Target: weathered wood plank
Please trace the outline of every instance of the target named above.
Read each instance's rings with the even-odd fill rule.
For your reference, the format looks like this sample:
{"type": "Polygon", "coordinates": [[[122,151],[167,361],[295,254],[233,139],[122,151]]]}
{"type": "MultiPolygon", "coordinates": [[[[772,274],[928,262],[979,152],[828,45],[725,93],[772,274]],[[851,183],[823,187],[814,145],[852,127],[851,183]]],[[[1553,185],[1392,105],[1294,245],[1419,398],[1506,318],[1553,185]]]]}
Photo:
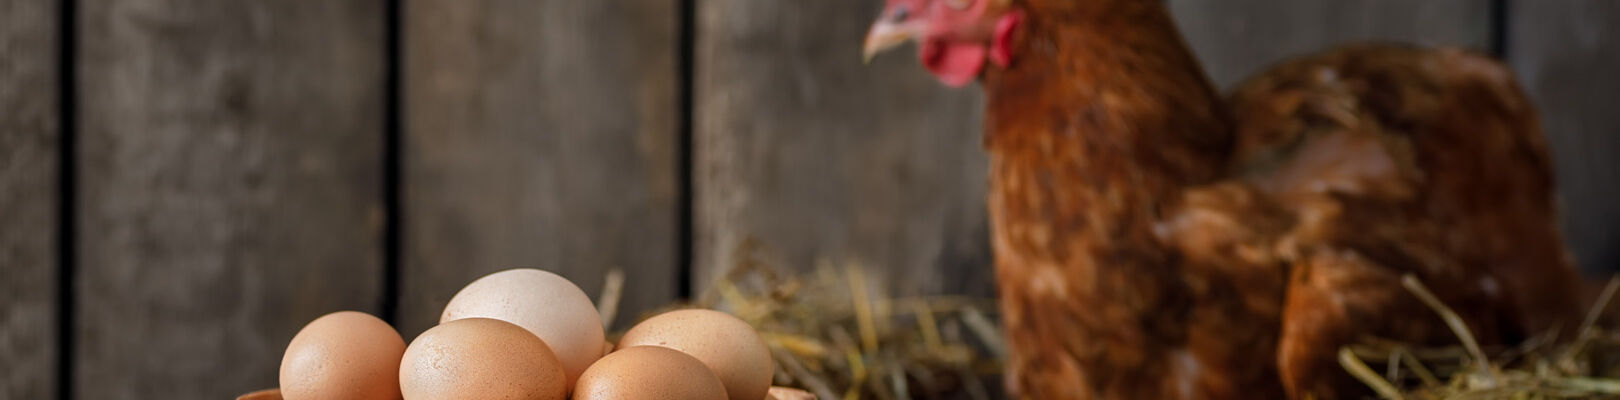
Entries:
{"type": "Polygon", "coordinates": [[[1620,270],[1620,200],[1620,146],[1620,115],[1615,109],[1620,100],[1620,25],[1620,2],[1608,0],[1521,0],[1512,3],[1513,18],[1508,39],[1509,57],[1521,80],[1541,111],[1556,166],[1566,237],[1586,271],[1608,273],[1620,270]]]}
{"type": "Polygon", "coordinates": [[[939,292],[989,293],[993,286],[985,202],[987,160],[981,148],[983,99],[979,89],[949,90],[936,83],[917,63],[914,50],[897,51],[864,66],[860,60],[863,37],[882,2],[865,0],[701,0],[697,11],[695,148],[696,282],[700,289],[738,262],[739,251],[753,243],[777,263],[807,269],[820,261],[861,263],[882,273],[896,293],[939,292]]]}
{"type": "Polygon", "coordinates": [[[207,0],[102,0],[81,2],[81,137],[80,271],[77,283],[76,394],[93,399],[217,399],[275,385],[280,356],[296,330],[319,314],[346,309],[376,312],[381,290],[381,147],[383,112],[383,5],[382,1],[226,2],[207,0]]]}
{"type": "Polygon", "coordinates": [[[56,231],[59,128],[57,122],[57,66],[55,2],[44,0],[0,0],[0,366],[0,399],[46,399],[56,397],[58,333],[57,328],[57,282],[56,231]]]}
{"type": "Polygon", "coordinates": [[[405,217],[407,221],[399,314],[407,338],[435,324],[444,305],[460,287],[482,275],[511,267],[536,267],[560,273],[596,297],[608,268],[624,268],[628,276],[618,321],[632,321],[637,313],[671,302],[678,291],[678,197],[677,2],[658,0],[591,0],[496,1],[426,0],[407,2],[406,63],[405,217]]]}
{"type": "Polygon", "coordinates": [[[1219,86],[1226,88],[1260,71],[1264,67],[1286,58],[1322,50],[1339,43],[1371,40],[1454,46],[1487,50],[1492,31],[1490,2],[1478,0],[1359,0],[1355,1],[1333,0],[1169,0],[1173,12],[1188,41],[1204,63],[1206,70],[1219,86]]]}

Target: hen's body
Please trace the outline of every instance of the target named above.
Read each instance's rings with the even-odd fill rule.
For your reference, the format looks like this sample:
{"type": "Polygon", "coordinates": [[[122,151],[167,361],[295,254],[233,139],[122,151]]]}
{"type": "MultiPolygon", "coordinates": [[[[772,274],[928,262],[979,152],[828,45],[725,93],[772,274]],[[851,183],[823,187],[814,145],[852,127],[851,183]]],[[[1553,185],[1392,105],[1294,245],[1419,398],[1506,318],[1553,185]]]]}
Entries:
{"type": "Polygon", "coordinates": [[[989,102],[986,143],[991,155],[991,213],[1002,306],[1011,352],[1009,388],[1029,398],[1339,398],[1363,391],[1335,362],[1339,347],[1373,336],[1418,343],[1453,343],[1451,332],[1399,284],[1403,273],[1420,277],[1488,343],[1517,340],[1567,322],[1576,305],[1576,278],[1553,221],[1550,168],[1534,110],[1502,67],[1487,59],[1457,51],[1375,46],[1345,48],[1287,63],[1240,87],[1229,104],[1219,98],[1174,28],[1161,1],[1151,0],[1028,0],[1018,4],[1028,13],[1014,40],[1016,62],[982,77],[989,102]]]}

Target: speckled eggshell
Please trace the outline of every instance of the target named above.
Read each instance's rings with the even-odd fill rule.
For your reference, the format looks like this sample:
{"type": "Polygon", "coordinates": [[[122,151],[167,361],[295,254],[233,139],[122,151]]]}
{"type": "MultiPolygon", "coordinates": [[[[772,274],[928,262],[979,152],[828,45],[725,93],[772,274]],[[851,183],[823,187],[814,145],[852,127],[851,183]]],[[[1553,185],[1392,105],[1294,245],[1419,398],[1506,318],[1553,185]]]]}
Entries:
{"type": "Polygon", "coordinates": [[[290,400],[313,399],[401,399],[401,394],[397,377],[401,357],[406,348],[403,339],[390,325],[378,318],[361,312],[343,311],[325,315],[312,321],[298,332],[287,347],[279,371],[279,381],[282,397],[290,400]]]}
{"type": "Polygon", "coordinates": [[[689,354],[709,367],[724,385],[731,400],[757,400],[765,398],[774,374],[774,364],[768,348],[754,329],[745,322],[728,314],[710,310],[691,309],[673,311],[658,315],[641,322],[625,333],[613,355],[635,346],[659,346],[671,348],[689,354]]]}
{"type": "Polygon", "coordinates": [[[725,400],[727,392],[723,384],[702,362],[687,354],[668,348],[653,346],[639,346],[619,350],[601,358],[583,373],[576,385],[572,400],[725,400]]]}
{"type": "Polygon", "coordinates": [[[605,337],[600,316],[592,302],[585,292],[568,280],[551,272],[534,269],[512,269],[489,274],[467,285],[450,300],[441,317],[440,323],[475,317],[499,319],[523,327],[544,341],[562,362],[570,385],[593,362],[602,355],[602,347],[605,337]]]}
{"type": "Polygon", "coordinates": [[[507,322],[484,318],[468,318],[448,322],[425,331],[414,340],[406,350],[397,373],[400,387],[406,400],[510,399],[515,400],[557,400],[566,398],[568,387],[562,365],[546,344],[525,329],[507,322]]]}

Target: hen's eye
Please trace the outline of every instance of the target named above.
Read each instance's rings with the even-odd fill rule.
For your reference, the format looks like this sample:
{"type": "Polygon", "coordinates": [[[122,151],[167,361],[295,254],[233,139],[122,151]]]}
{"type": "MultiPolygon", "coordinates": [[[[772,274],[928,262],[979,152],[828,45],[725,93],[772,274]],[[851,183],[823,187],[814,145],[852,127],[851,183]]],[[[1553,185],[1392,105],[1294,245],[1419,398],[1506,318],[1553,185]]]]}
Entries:
{"type": "Polygon", "coordinates": [[[968,8],[971,4],[973,0],[945,0],[946,5],[951,8],[957,10],[963,10],[968,8]]]}
{"type": "Polygon", "coordinates": [[[910,15],[909,7],[902,5],[896,7],[891,16],[892,20],[898,22],[902,22],[908,19],[910,15]]]}

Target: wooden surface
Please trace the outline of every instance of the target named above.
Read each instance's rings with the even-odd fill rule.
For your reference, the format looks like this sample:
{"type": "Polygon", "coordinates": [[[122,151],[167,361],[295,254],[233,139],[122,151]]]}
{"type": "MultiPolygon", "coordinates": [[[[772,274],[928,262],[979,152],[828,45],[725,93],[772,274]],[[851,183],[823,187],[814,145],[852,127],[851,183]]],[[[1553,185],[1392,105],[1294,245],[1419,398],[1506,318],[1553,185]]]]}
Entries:
{"type": "Polygon", "coordinates": [[[982,95],[976,87],[950,91],[937,83],[917,64],[914,46],[888,54],[865,66],[861,61],[861,43],[882,2],[866,0],[701,0],[697,2],[695,169],[695,282],[700,290],[737,261],[740,250],[757,243],[759,257],[807,271],[820,260],[836,263],[855,262],[882,272],[897,293],[932,292],[989,293],[992,283],[985,209],[986,159],[981,149],[982,95]]]}
{"type": "Polygon", "coordinates": [[[55,2],[43,0],[0,0],[0,211],[0,290],[0,367],[0,399],[47,399],[56,397],[57,369],[57,266],[56,248],[58,147],[55,2]]]}
{"type": "Polygon", "coordinates": [[[1323,50],[1333,45],[1347,42],[1372,40],[1455,46],[1487,50],[1493,27],[1490,22],[1490,2],[1481,0],[1287,0],[1168,0],[1185,36],[1204,63],[1206,70],[1221,88],[1226,88],[1259,72],[1261,68],[1286,58],[1323,50]]]}
{"type": "Polygon", "coordinates": [[[1616,108],[1620,103],[1620,2],[1609,0],[1519,0],[1512,3],[1513,18],[1507,51],[1523,83],[1540,108],[1557,169],[1567,237],[1585,271],[1620,271],[1620,112],[1616,108]]]}
{"type": "Polygon", "coordinates": [[[659,0],[592,0],[496,1],[426,0],[407,2],[405,192],[406,229],[400,309],[401,328],[408,338],[436,324],[445,303],[464,285],[485,274],[514,267],[535,267],[560,273],[597,298],[607,269],[624,268],[627,278],[619,321],[621,330],[641,312],[671,302],[678,289],[678,231],[677,12],[675,2],[659,0]]]}
{"type": "Polygon", "coordinates": [[[376,312],[381,290],[381,164],[383,70],[381,1],[227,2],[208,0],[81,0],[80,226],[75,377],[76,396],[89,399],[217,399],[275,385],[279,360],[290,338],[305,323],[324,313],[346,309],[376,312]]]}

